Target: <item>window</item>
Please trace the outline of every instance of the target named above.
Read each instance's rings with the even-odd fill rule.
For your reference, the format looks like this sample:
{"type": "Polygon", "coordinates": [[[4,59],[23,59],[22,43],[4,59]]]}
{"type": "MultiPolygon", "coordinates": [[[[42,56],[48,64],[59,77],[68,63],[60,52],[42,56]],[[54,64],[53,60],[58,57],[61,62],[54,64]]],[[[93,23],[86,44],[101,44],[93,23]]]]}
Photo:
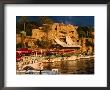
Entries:
{"type": "Polygon", "coordinates": [[[57,26],[56,25],[55,30],[57,30],[57,26]]]}

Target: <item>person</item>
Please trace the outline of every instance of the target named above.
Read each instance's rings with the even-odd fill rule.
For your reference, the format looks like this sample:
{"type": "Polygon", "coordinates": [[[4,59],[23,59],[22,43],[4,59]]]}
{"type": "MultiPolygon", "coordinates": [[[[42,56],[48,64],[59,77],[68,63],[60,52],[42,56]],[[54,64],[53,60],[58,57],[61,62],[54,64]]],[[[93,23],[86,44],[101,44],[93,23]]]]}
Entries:
{"type": "Polygon", "coordinates": [[[43,74],[42,73],[41,71],[43,70],[40,70],[39,74],[43,74]]]}
{"type": "Polygon", "coordinates": [[[43,67],[43,63],[39,63],[39,66],[40,70],[39,74],[42,74],[43,67]]]}

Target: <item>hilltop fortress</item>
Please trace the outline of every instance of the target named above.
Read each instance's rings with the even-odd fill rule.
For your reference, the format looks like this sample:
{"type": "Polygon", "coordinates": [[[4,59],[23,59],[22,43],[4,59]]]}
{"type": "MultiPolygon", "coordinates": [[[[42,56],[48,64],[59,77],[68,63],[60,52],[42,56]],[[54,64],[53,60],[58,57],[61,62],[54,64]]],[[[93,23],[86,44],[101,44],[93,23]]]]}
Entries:
{"type": "MultiPolygon", "coordinates": [[[[74,26],[70,24],[66,25],[62,23],[54,23],[51,27],[49,31],[48,30],[48,39],[50,40],[54,40],[55,36],[56,37],[62,41],[65,41],[65,36],[68,35],[71,37],[74,42],[76,42],[78,39],[78,35],[76,30],[78,27],[79,26],[74,26]]],[[[42,27],[38,28],[40,29],[33,29],[32,32],[32,38],[40,39],[46,35],[47,33],[46,31],[45,33],[42,29],[42,27]]]]}
{"type": "MultiPolygon", "coordinates": [[[[33,47],[37,48],[35,44],[33,43],[36,42],[38,40],[48,39],[48,41],[51,41],[53,45],[54,44],[58,44],[62,46],[63,47],[73,47],[71,48],[77,47],[83,52],[87,51],[88,50],[92,52],[93,50],[93,48],[89,46],[88,48],[86,45],[86,38],[79,38],[77,30],[78,26],[73,25],[69,24],[57,23],[52,23],[54,24],[50,25],[47,31],[44,30],[44,27],[48,25],[44,24],[43,26],[36,29],[32,29],[32,36],[25,36],[25,39],[23,41],[25,45],[26,42],[28,46],[32,48],[33,47]]],[[[16,42],[17,44],[21,42],[22,42],[22,38],[20,34],[17,34],[16,38],[16,42]]],[[[88,40],[92,42],[94,41],[93,38],[89,38],[88,40]]]]}

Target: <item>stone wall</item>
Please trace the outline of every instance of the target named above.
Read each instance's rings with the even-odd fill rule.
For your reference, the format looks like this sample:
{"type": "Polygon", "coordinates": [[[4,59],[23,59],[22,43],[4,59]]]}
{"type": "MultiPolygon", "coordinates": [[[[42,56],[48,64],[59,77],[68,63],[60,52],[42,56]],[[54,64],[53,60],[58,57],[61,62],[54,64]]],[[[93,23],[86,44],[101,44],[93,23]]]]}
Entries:
{"type": "Polygon", "coordinates": [[[45,31],[44,33],[42,29],[32,29],[32,38],[38,39],[41,40],[43,36],[44,37],[46,35],[45,31]]]}
{"type": "Polygon", "coordinates": [[[20,34],[16,34],[16,44],[21,43],[21,35],[20,34]]]}
{"type": "Polygon", "coordinates": [[[74,26],[70,24],[66,25],[62,23],[55,23],[51,26],[51,30],[50,30],[47,32],[45,32],[41,29],[33,29],[32,32],[32,38],[35,38],[41,40],[43,36],[44,37],[48,35],[47,39],[48,37],[48,40],[50,40],[54,41],[55,36],[56,37],[63,40],[64,38],[65,40],[65,37],[67,34],[71,37],[74,42],[77,42],[78,38],[77,30],[75,30],[79,27],[78,26],[74,26]]]}

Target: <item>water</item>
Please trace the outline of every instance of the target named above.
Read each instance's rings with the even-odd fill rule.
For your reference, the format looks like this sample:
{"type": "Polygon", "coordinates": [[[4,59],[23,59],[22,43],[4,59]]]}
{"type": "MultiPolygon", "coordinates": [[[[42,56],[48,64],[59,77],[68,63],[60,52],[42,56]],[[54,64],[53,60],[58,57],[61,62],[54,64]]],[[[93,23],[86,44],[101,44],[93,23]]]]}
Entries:
{"type": "Polygon", "coordinates": [[[47,70],[58,69],[58,74],[94,74],[94,59],[89,60],[85,59],[87,60],[81,59],[79,60],[66,60],[51,62],[46,62],[44,65],[44,70],[47,70]]]}
{"type": "Polygon", "coordinates": [[[82,58],[74,60],[64,60],[62,57],[61,61],[47,62],[43,62],[44,67],[42,71],[41,70],[41,74],[40,71],[35,71],[32,73],[26,73],[25,71],[23,72],[17,72],[17,74],[29,74],[40,75],[38,74],[45,75],[60,75],[64,74],[62,75],[67,74],[65,75],[72,74],[94,74],[94,58],[82,58]]]}

